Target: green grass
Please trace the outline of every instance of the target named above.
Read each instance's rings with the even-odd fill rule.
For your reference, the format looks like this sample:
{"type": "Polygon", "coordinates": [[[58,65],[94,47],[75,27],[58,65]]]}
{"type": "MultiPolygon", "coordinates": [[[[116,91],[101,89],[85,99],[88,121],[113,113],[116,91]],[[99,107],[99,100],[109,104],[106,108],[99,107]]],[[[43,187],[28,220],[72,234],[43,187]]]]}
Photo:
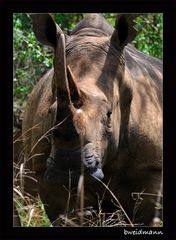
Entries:
{"type": "Polygon", "coordinates": [[[26,197],[28,196],[23,197],[15,192],[14,197],[14,203],[18,211],[21,222],[22,227],[52,227],[52,225],[49,220],[45,212],[44,207],[39,197],[34,198],[26,197]]]}

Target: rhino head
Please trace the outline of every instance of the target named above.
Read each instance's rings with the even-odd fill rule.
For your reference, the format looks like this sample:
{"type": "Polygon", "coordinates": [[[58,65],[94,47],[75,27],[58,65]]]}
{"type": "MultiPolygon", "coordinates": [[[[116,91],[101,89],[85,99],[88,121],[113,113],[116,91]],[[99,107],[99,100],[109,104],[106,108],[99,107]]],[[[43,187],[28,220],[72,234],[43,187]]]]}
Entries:
{"type": "Polygon", "coordinates": [[[44,44],[51,46],[54,50],[55,55],[54,60],[54,70],[52,86],[53,93],[56,97],[56,101],[54,104],[54,123],[55,127],[52,133],[52,147],[50,155],[47,160],[45,178],[47,182],[62,184],[68,182],[70,177],[72,184],[77,184],[81,171],[81,166],[84,166],[85,178],[89,181],[95,180],[96,178],[103,179],[104,176],[103,169],[114,157],[114,152],[117,152],[121,139],[125,137],[125,134],[128,123],[130,103],[132,96],[132,88],[131,83],[128,79],[124,77],[125,73],[124,46],[133,39],[135,35],[135,31],[133,27],[133,21],[134,15],[126,14],[118,14],[116,20],[115,29],[112,28],[100,14],[91,14],[86,16],[77,26],[72,32],[70,36],[65,35],[49,14],[33,14],[32,17],[34,31],[38,40],[44,44]]]}

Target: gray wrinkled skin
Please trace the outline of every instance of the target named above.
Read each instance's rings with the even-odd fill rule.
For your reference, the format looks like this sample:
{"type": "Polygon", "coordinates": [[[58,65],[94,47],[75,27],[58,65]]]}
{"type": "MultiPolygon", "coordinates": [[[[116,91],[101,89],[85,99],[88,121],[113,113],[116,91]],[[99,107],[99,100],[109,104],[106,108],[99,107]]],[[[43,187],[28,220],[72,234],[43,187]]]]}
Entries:
{"type": "MultiPolygon", "coordinates": [[[[161,183],[163,150],[162,119],[163,104],[162,93],[162,61],[141,52],[129,44],[134,38],[136,34],[133,19],[137,16],[132,14],[118,14],[114,28],[99,14],[89,14],[71,32],[70,36],[65,35],[49,14],[33,14],[32,18],[34,33],[40,42],[53,48],[54,52],[53,68],[41,78],[30,94],[23,121],[23,140],[25,152],[25,167],[35,172],[39,193],[49,219],[56,225],[61,225],[59,220],[67,213],[74,214],[75,222],[79,224],[80,217],[74,212],[79,209],[79,186],[82,168],[84,172],[84,209],[93,208],[95,212],[99,210],[99,203],[101,202],[102,211],[107,213],[114,212],[118,209],[117,204],[113,204],[113,197],[100,181],[107,185],[121,204],[133,223],[149,226],[154,215],[156,199],[161,183]],[[140,205],[136,209],[136,200],[132,198],[133,192],[142,193],[140,205]],[[47,136],[42,137],[47,131],[47,136]]],[[[33,188],[33,183],[29,182],[25,190],[29,193],[33,188]]]]}

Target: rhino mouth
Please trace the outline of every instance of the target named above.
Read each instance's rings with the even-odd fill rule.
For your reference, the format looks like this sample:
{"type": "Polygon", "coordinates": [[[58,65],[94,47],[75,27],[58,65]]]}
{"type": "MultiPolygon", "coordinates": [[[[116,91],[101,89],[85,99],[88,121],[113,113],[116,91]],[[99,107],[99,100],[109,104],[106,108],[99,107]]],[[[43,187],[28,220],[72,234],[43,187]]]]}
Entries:
{"type": "MultiPolygon", "coordinates": [[[[73,186],[77,185],[81,174],[81,154],[80,150],[72,152],[73,151],[67,151],[59,150],[53,159],[52,155],[47,159],[46,164],[46,170],[44,176],[44,181],[49,184],[70,185],[70,184],[73,186]]],[[[101,179],[103,179],[104,175],[101,167],[100,160],[93,154],[89,152],[87,147],[83,150],[82,157],[84,168],[84,177],[86,182],[92,182],[96,181],[96,178],[101,179]]]]}

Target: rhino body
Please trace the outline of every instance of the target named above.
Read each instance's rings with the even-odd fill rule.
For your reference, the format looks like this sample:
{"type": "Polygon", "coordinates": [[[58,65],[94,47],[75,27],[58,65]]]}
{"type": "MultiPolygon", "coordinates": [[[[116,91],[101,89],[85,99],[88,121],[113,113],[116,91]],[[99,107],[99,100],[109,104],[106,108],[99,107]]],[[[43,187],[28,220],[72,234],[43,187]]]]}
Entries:
{"type": "Polygon", "coordinates": [[[84,171],[84,208],[91,207],[97,210],[101,201],[102,210],[109,213],[116,211],[118,207],[111,194],[101,182],[105,183],[115,196],[123,207],[131,222],[149,225],[154,216],[156,199],[161,182],[162,166],[162,62],[139,51],[129,44],[136,34],[133,25],[134,16],[129,14],[118,14],[115,29],[99,14],[90,14],[83,19],[72,32],[70,36],[65,36],[49,14],[32,14],[34,31],[39,41],[52,47],[55,55],[53,68],[41,78],[30,94],[23,121],[23,127],[26,167],[34,171],[38,182],[38,187],[42,201],[49,219],[57,225],[61,216],[66,215],[79,209],[78,198],[78,183],[80,179],[81,172],[84,171]]]}

